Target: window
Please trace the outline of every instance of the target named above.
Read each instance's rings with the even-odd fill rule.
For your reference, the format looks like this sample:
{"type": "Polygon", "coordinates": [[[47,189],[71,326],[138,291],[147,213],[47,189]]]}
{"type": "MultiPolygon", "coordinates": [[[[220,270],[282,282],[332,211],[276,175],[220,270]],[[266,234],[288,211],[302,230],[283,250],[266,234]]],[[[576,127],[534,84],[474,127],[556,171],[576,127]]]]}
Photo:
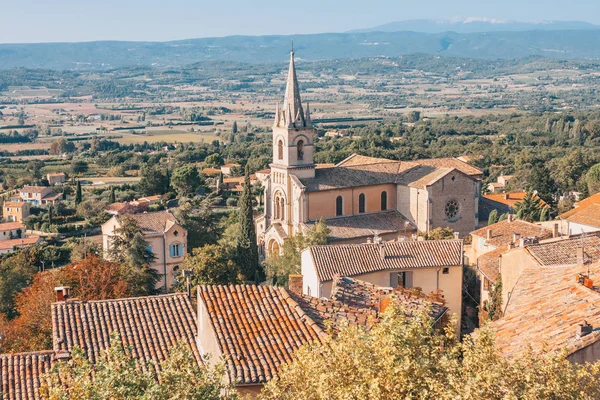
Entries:
{"type": "Polygon", "coordinates": [[[180,233],[176,230],[173,232],[174,236],[178,236],[179,234],[180,233]]]}
{"type": "Polygon", "coordinates": [[[443,267],[442,273],[445,274],[449,274],[449,269],[450,268],[446,267],[444,269],[443,267]]]}
{"type": "Polygon", "coordinates": [[[363,193],[362,192],[359,196],[359,208],[358,212],[361,213],[365,213],[365,194],[363,193]]]}
{"type": "Polygon", "coordinates": [[[450,222],[454,222],[458,220],[459,208],[459,204],[457,200],[453,199],[447,202],[444,208],[444,212],[446,217],[450,222]]]}
{"type": "Polygon", "coordinates": [[[489,291],[490,287],[490,281],[486,278],[484,278],[483,283],[483,289],[487,291],[489,291]]]}
{"type": "Polygon", "coordinates": [[[299,140],[297,143],[297,160],[303,160],[304,158],[304,152],[303,148],[304,144],[303,140],[299,140]]]}
{"type": "Polygon", "coordinates": [[[283,160],[283,141],[280,139],[278,142],[278,160],[283,160]]]}
{"type": "Polygon", "coordinates": [[[387,192],[385,191],[384,190],[381,194],[381,210],[383,211],[387,210],[387,192]]]}
{"type": "Polygon", "coordinates": [[[183,255],[183,244],[179,243],[174,243],[176,244],[171,244],[170,249],[170,256],[173,258],[178,257],[182,257],[183,255]]]}
{"type": "Polygon", "coordinates": [[[343,200],[342,196],[338,196],[336,199],[336,216],[342,216],[343,214],[343,200]]]}
{"type": "Polygon", "coordinates": [[[153,252],[153,247],[149,245],[149,246],[146,247],[146,250],[151,253],[153,252]]]}
{"type": "Polygon", "coordinates": [[[406,271],[404,272],[394,272],[390,273],[390,287],[395,288],[400,286],[406,288],[413,288],[413,271],[406,271]]]}
{"type": "Polygon", "coordinates": [[[280,220],[286,219],[285,218],[285,200],[280,192],[277,192],[274,199],[274,218],[280,220]]]}

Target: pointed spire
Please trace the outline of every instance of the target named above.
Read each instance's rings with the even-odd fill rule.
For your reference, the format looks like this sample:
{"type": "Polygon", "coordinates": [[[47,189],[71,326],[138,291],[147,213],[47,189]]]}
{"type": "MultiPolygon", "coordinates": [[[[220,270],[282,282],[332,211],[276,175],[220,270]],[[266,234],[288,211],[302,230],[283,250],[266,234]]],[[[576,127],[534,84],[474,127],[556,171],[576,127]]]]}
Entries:
{"type": "MultiPolygon", "coordinates": [[[[295,116],[299,115],[301,120],[300,122],[300,126],[304,126],[304,113],[302,107],[296,72],[294,58],[293,46],[290,55],[290,62],[284,101],[284,107],[289,109],[291,116],[295,116]]],[[[290,120],[286,123],[290,126],[290,122],[296,122],[290,120]]]]}
{"type": "Polygon", "coordinates": [[[309,103],[307,102],[306,110],[305,115],[305,122],[307,127],[310,127],[312,124],[312,122],[310,114],[309,103]]]}
{"type": "Polygon", "coordinates": [[[289,103],[287,106],[287,111],[285,121],[285,126],[289,127],[293,127],[294,122],[292,118],[292,115],[291,106],[289,103]]]}
{"type": "Polygon", "coordinates": [[[281,117],[280,107],[279,103],[276,104],[275,119],[274,126],[279,126],[280,122],[280,115],[281,117]]]}

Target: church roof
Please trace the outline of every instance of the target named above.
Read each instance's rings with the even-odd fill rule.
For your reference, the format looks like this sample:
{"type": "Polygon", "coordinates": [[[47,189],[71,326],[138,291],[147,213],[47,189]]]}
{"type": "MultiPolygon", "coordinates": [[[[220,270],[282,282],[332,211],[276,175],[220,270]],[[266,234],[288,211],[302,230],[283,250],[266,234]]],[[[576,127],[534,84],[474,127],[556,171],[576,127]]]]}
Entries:
{"type": "Polygon", "coordinates": [[[315,169],[315,178],[300,179],[308,192],[385,184],[398,184],[421,188],[431,185],[454,170],[476,179],[481,175],[481,171],[457,159],[452,158],[410,161],[402,161],[371,157],[354,154],[332,167],[315,169]]]}
{"type": "MultiPolygon", "coordinates": [[[[398,232],[414,233],[417,229],[403,216],[398,211],[392,210],[390,211],[357,215],[338,218],[329,218],[326,222],[330,232],[328,237],[330,241],[342,240],[371,237],[376,234],[379,235],[398,232]]],[[[306,225],[311,226],[316,222],[310,222],[306,225]]]]}

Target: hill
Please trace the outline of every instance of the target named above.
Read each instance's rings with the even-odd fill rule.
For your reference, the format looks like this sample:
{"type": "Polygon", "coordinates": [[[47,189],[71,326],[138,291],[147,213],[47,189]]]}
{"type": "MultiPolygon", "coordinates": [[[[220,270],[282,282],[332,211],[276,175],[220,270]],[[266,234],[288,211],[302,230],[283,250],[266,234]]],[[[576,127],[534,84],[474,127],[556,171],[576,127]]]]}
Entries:
{"type": "Polygon", "coordinates": [[[114,41],[74,43],[0,44],[0,70],[18,67],[77,70],[102,70],[130,66],[146,66],[175,67],[203,61],[235,61],[253,63],[265,63],[282,62],[287,59],[291,41],[295,40],[298,57],[305,60],[351,59],[369,57],[392,57],[418,53],[446,56],[486,59],[509,59],[532,56],[539,56],[558,59],[600,59],[600,30],[541,31],[543,30],[520,32],[461,33],[374,32],[334,33],[288,36],[238,36],[196,39],[166,42],[124,42],[114,41]]]}

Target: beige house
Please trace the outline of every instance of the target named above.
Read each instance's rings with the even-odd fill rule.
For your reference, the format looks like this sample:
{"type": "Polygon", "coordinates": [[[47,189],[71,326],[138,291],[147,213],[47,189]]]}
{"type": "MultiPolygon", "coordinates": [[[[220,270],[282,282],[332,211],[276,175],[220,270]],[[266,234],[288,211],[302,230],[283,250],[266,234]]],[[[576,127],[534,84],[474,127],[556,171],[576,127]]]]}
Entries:
{"type": "Polygon", "coordinates": [[[600,193],[598,193],[576,203],[574,208],[558,217],[561,221],[563,225],[563,230],[565,234],[577,234],[595,232],[600,231],[600,193]]]}
{"type": "Polygon", "coordinates": [[[355,278],[382,287],[420,288],[425,293],[441,293],[449,310],[460,318],[462,311],[463,241],[459,240],[429,241],[406,241],[360,244],[312,246],[301,253],[301,270],[303,282],[303,293],[311,296],[328,298],[331,296],[334,277],[339,275],[355,278]]]}
{"type": "Polygon", "coordinates": [[[593,235],[568,238],[549,239],[540,243],[512,248],[500,257],[499,267],[503,285],[503,317],[491,324],[496,332],[496,345],[506,355],[521,354],[530,347],[536,352],[547,352],[566,349],[570,362],[592,362],[600,359],[600,335],[597,328],[600,327],[600,288],[596,280],[600,273],[600,237],[593,235]]]}
{"type": "Polygon", "coordinates": [[[54,193],[51,187],[41,186],[25,186],[19,191],[19,196],[22,202],[26,202],[35,205],[54,204],[61,199],[62,195],[60,194],[54,193]]]}
{"type": "Polygon", "coordinates": [[[51,173],[47,174],[47,179],[50,186],[55,185],[64,184],[66,180],[66,176],[64,173],[60,172],[61,173],[51,173]]]}
{"type": "Polygon", "coordinates": [[[314,130],[308,105],[304,107],[301,100],[292,51],[283,106],[277,105],[273,130],[273,160],[268,178],[264,180],[265,194],[265,213],[256,219],[257,239],[263,255],[279,252],[285,239],[305,230],[316,221],[323,218],[332,232],[331,240],[341,243],[363,243],[375,234],[388,239],[411,236],[417,231],[427,232],[437,227],[449,227],[463,236],[475,229],[478,219],[478,202],[481,185],[481,171],[455,158],[409,161],[400,161],[353,155],[335,165],[317,166],[313,159],[314,130]],[[383,218],[385,225],[379,225],[383,218]]]}
{"type": "Polygon", "coordinates": [[[30,206],[28,203],[20,201],[11,201],[9,202],[5,202],[2,206],[2,211],[3,219],[9,222],[21,222],[30,215],[30,206]]]}
{"type": "Polygon", "coordinates": [[[506,186],[507,186],[509,181],[514,177],[510,175],[502,175],[497,178],[497,182],[493,182],[488,184],[487,189],[489,193],[501,193],[505,191],[506,186]]]}
{"type": "MultiPolygon", "coordinates": [[[[180,225],[172,213],[168,211],[151,212],[131,215],[136,221],[144,238],[148,243],[150,249],[155,256],[155,260],[150,266],[161,274],[162,278],[159,284],[165,291],[170,289],[173,285],[177,274],[187,252],[187,230],[180,225]]],[[[121,226],[120,220],[123,216],[115,215],[102,225],[103,243],[103,249],[106,255],[111,247],[111,237],[115,235],[114,231],[121,226]]]]}
{"type": "Polygon", "coordinates": [[[0,241],[21,238],[25,236],[26,227],[20,222],[8,222],[6,223],[0,223],[0,241]]]}
{"type": "Polygon", "coordinates": [[[475,231],[471,233],[472,243],[466,252],[469,264],[476,267],[481,286],[481,303],[482,305],[489,300],[489,293],[493,286],[497,281],[499,273],[499,260],[502,255],[511,249],[526,243],[535,243],[548,238],[558,237],[558,228],[555,224],[552,231],[542,226],[524,221],[514,219],[513,215],[509,215],[508,219],[488,226],[475,231]]]}
{"type": "Polygon", "coordinates": [[[0,240],[0,254],[4,254],[9,253],[17,249],[25,248],[42,242],[42,238],[37,236],[33,236],[31,237],[26,237],[14,239],[4,240],[0,240]]]}

